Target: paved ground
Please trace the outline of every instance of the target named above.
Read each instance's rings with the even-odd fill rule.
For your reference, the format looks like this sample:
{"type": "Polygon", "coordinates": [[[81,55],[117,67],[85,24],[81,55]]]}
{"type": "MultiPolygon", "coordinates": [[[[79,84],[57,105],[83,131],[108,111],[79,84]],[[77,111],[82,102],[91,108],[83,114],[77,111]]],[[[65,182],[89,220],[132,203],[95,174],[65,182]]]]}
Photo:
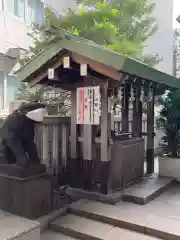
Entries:
{"type": "MultiPolygon", "coordinates": [[[[18,240],[21,239],[20,236],[21,235],[25,234],[22,237],[22,239],[26,240],[24,239],[30,240],[32,236],[29,238],[26,236],[28,232],[32,231],[38,227],[39,227],[39,223],[35,221],[33,221],[16,216],[4,211],[0,210],[0,238],[1,240],[18,239],[18,240]]],[[[35,232],[31,234],[35,237],[35,239],[38,233],[35,232]]]]}

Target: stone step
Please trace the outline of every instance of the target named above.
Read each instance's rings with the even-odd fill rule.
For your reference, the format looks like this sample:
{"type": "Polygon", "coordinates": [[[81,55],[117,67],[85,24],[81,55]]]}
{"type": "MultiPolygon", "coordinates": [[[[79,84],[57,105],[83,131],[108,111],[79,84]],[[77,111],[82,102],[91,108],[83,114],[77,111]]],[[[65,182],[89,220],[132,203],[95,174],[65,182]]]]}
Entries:
{"type": "Polygon", "coordinates": [[[51,230],[62,233],[71,237],[84,240],[116,240],[117,236],[121,236],[122,239],[135,240],[135,239],[142,240],[154,240],[158,238],[156,238],[148,236],[142,233],[137,233],[126,229],[120,228],[110,224],[102,223],[98,221],[83,217],[77,216],[72,214],[68,214],[63,217],[61,217],[52,222],[50,225],[51,230]]]}
{"type": "MultiPolygon", "coordinates": [[[[93,201],[97,201],[114,205],[120,201],[122,199],[123,191],[121,191],[117,190],[111,193],[107,194],[103,194],[99,192],[93,191],[83,190],[85,189],[74,188],[68,187],[66,190],[66,194],[71,198],[75,200],[86,199],[92,200],[93,201]]],[[[62,188],[64,187],[60,187],[60,190],[64,189],[62,188]]]]}
{"type": "MultiPolygon", "coordinates": [[[[161,177],[157,175],[152,175],[154,176],[148,176],[136,181],[137,182],[132,185],[131,185],[123,190],[117,190],[106,195],[98,192],[91,191],[80,189],[68,187],[66,190],[66,194],[72,198],[73,199],[77,200],[84,199],[88,199],[93,201],[97,201],[114,205],[116,204],[123,199],[125,201],[127,201],[139,204],[145,204],[157,197],[167,189],[170,187],[174,180],[173,178],[165,177],[161,177]]],[[[60,189],[62,190],[64,187],[63,185],[60,189]]]]}
{"type": "Polygon", "coordinates": [[[145,177],[141,180],[134,184],[128,188],[124,189],[124,194],[123,192],[122,199],[123,201],[127,201],[139,204],[145,204],[149,202],[157,197],[170,187],[174,180],[174,179],[166,177],[152,176],[150,177],[145,177]]]}
{"type": "Polygon", "coordinates": [[[93,201],[85,200],[81,200],[72,204],[70,207],[69,212],[75,215],[88,218],[92,220],[99,221],[102,223],[111,224],[109,225],[114,226],[137,232],[138,233],[144,233],[151,236],[167,240],[180,240],[180,221],[166,217],[158,216],[153,212],[152,215],[150,206],[134,205],[136,204],[125,202],[121,202],[118,204],[113,206],[111,205],[93,201]],[[146,209],[142,208],[146,207],[146,209]]]}
{"type": "Polygon", "coordinates": [[[60,233],[55,232],[50,230],[46,230],[48,231],[45,231],[41,233],[41,237],[40,240],[77,240],[77,239],[70,237],[66,235],[64,235],[60,233]]]}

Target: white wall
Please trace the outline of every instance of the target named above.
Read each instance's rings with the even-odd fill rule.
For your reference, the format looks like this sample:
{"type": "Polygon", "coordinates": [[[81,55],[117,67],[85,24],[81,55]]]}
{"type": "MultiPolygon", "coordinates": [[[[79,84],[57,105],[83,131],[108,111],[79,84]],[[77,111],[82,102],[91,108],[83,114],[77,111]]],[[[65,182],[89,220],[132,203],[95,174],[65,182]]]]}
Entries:
{"type": "Polygon", "coordinates": [[[25,49],[27,49],[31,42],[29,37],[27,35],[27,29],[28,31],[26,24],[20,19],[10,14],[0,11],[0,52],[6,54],[9,48],[19,47],[25,49]]]}

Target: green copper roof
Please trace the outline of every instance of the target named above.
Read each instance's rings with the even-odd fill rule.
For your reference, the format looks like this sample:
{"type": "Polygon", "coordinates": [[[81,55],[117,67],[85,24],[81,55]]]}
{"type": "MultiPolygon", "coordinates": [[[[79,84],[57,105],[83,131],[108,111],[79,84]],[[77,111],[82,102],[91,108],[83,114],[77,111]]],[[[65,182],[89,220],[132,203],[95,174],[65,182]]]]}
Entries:
{"type": "Polygon", "coordinates": [[[41,67],[59,53],[62,49],[66,49],[70,51],[75,52],[81,55],[89,58],[93,60],[104,64],[104,65],[112,67],[120,71],[134,75],[146,80],[150,80],[160,84],[164,84],[169,87],[176,88],[180,88],[180,81],[176,78],[165,73],[159,71],[146,65],[135,60],[113,51],[103,47],[93,42],[88,40],[71,34],[63,31],[62,38],[60,41],[54,44],[44,51],[35,57],[25,65],[17,72],[18,78],[22,81],[27,81],[25,80],[31,81],[33,78],[32,74],[41,69],[41,67]]]}

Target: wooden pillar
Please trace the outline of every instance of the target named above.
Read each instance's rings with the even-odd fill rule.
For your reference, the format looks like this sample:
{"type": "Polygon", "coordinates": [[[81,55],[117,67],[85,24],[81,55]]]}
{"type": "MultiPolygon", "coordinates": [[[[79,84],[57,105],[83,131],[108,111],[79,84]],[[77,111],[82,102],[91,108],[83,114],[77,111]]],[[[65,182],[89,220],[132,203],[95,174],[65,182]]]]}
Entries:
{"type": "Polygon", "coordinates": [[[132,133],[133,137],[142,137],[142,102],[140,101],[141,89],[140,82],[138,81],[136,81],[132,87],[134,88],[134,98],[135,98],[133,102],[133,118],[132,129],[132,133]]]}
{"type": "Polygon", "coordinates": [[[77,132],[77,115],[76,117],[77,111],[77,102],[76,91],[75,89],[71,91],[71,123],[70,142],[70,160],[68,164],[69,166],[69,182],[71,186],[76,187],[77,187],[78,183],[78,179],[79,173],[78,174],[79,161],[78,156],[77,139],[78,139],[77,132]]]}
{"type": "MultiPolygon", "coordinates": [[[[63,123],[60,129],[60,137],[61,141],[60,144],[61,152],[60,150],[61,156],[61,174],[59,176],[59,180],[61,184],[62,185],[67,184],[67,183],[69,179],[68,170],[68,164],[74,160],[72,159],[68,159],[69,154],[68,153],[69,147],[68,149],[69,143],[69,130],[67,125],[63,123]],[[68,180],[67,178],[68,176],[68,180]]],[[[73,171],[73,169],[69,172],[73,171]]],[[[73,166],[73,163],[72,165],[69,166],[73,166]]]]}
{"type": "Polygon", "coordinates": [[[55,124],[53,126],[53,132],[52,147],[52,152],[53,172],[56,176],[59,175],[60,172],[58,171],[60,170],[59,167],[60,166],[59,161],[60,160],[59,157],[59,125],[55,124]]]}
{"type": "Polygon", "coordinates": [[[83,133],[84,137],[83,146],[83,164],[82,162],[83,168],[83,188],[86,189],[92,189],[93,171],[92,146],[92,125],[88,125],[84,124],[83,127],[83,133]]]}
{"type": "Polygon", "coordinates": [[[67,168],[68,152],[68,140],[69,142],[68,138],[69,138],[67,126],[64,123],[61,127],[61,156],[63,168],[63,170],[66,174],[67,168]]]}
{"type": "Polygon", "coordinates": [[[71,147],[70,149],[71,159],[76,159],[77,157],[77,125],[76,120],[77,122],[76,115],[77,110],[76,94],[76,90],[73,90],[71,93],[71,147]]]}
{"type": "Polygon", "coordinates": [[[101,171],[100,175],[101,187],[101,192],[105,194],[107,194],[109,191],[109,183],[110,165],[111,156],[110,149],[110,143],[111,131],[110,126],[111,122],[109,118],[108,109],[108,89],[106,83],[105,83],[103,87],[101,89],[101,171]]]}
{"type": "Polygon", "coordinates": [[[49,137],[48,130],[48,125],[44,124],[42,128],[42,160],[43,164],[45,164],[47,168],[48,173],[50,170],[50,166],[49,151],[49,146],[48,137],[49,137]]]}
{"type": "Polygon", "coordinates": [[[122,132],[127,133],[129,132],[129,87],[130,87],[128,83],[126,82],[125,82],[123,90],[122,105],[122,132]]]}
{"type": "Polygon", "coordinates": [[[154,173],[154,89],[152,86],[152,98],[150,102],[148,102],[147,119],[147,174],[151,174],[154,173]]]}

